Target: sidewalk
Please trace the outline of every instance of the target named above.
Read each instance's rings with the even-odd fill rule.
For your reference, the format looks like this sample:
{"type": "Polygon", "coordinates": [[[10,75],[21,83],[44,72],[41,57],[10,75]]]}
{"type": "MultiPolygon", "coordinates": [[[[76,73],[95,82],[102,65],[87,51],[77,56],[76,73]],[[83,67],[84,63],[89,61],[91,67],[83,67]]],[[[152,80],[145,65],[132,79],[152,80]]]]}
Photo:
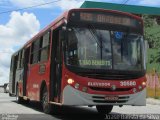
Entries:
{"type": "Polygon", "coordinates": [[[160,99],[148,98],[147,97],[146,102],[147,104],[158,105],[160,105],[160,99]]]}

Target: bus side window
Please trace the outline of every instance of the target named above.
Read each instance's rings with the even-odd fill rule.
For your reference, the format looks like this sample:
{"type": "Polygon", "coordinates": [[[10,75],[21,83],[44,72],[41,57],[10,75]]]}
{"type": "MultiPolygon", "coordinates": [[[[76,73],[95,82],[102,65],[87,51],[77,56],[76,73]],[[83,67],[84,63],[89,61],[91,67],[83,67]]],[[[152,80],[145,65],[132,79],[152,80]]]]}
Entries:
{"type": "Polygon", "coordinates": [[[13,71],[14,63],[14,55],[11,59],[11,62],[10,71],[13,71]]]}
{"type": "Polygon", "coordinates": [[[35,41],[32,43],[31,56],[31,61],[30,59],[31,63],[32,64],[36,64],[34,63],[42,62],[48,60],[49,53],[50,39],[50,32],[47,32],[47,33],[43,35],[43,36],[39,38],[35,41]]]}
{"type": "Polygon", "coordinates": [[[47,33],[43,35],[42,40],[42,47],[40,51],[40,61],[44,61],[48,60],[49,53],[50,39],[50,32],[47,32],[47,33]]]}
{"type": "Polygon", "coordinates": [[[24,66],[24,49],[22,50],[21,59],[21,68],[25,67],[24,66]]]}
{"type": "Polygon", "coordinates": [[[39,51],[41,47],[41,40],[39,37],[37,40],[32,43],[31,57],[31,64],[34,64],[39,62],[39,51]]]}
{"type": "Polygon", "coordinates": [[[22,67],[22,63],[21,65],[22,59],[22,51],[23,50],[19,51],[18,55],[18,59],[17,63],[18,61],[17,65],[17,69],[23,68],[22,67]]]}

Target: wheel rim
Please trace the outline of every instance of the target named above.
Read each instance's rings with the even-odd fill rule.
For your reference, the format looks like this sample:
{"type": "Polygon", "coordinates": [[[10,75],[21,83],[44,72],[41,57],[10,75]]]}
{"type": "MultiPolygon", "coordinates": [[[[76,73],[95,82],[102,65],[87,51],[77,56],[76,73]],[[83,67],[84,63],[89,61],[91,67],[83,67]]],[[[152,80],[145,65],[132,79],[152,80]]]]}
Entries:
{"type": "Polygon", "coordinates": [[[19,93],[17,88],[16,99],[18,102],[19,100],[19,98],[18,93],[19,93]]]}
{"type": "Polygon", "coordinates": [[[44,93],[43,98],[43,110],[49,109],[48,108],[48,97],[47,93],[44,93]]]}

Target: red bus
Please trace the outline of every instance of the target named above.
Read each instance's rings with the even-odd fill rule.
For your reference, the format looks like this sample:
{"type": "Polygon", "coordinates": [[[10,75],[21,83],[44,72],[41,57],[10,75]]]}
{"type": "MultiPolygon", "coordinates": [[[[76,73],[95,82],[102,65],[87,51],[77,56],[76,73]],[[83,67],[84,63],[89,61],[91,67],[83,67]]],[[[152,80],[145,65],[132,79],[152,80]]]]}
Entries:
{"type": "Polygon", "coordinates": [[[29,100],[40,101],[42,104],[43,109],[45,113],[49,113],[53,109],[53,105],[85,106],[96,106],[98,112],[103,114],[110,113],[114,105],[115,106],[121,106],[125,105],[142,106],[146,104],[146,81],[145,74],[146,70],[145,61],[145,50],[143,36],[143,22],[141,18],[131,14],[117,11],[98,9],[71,9],[59,17],[44,29],[41,31],[28,42],[18,51],[12,55],[10,71],[10,95],[16,95],[19,103],[29,100]]]}

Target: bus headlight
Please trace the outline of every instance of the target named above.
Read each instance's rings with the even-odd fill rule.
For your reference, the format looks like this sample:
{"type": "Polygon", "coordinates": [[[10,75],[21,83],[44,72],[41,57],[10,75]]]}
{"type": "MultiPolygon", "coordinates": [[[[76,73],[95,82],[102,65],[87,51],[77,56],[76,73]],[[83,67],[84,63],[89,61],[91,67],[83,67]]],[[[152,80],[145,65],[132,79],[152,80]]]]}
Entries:
{"type": "Polygon", "coordinates": [[[67,80],[67,83],[71,85],[72,84],[74,83],[74,80],[70,78],[67,80]]]}
{"type": "Polygon", "coordinates": [[[142,82],[142,85],[145,86],[146,86],[146,82],[142,82]]]}

